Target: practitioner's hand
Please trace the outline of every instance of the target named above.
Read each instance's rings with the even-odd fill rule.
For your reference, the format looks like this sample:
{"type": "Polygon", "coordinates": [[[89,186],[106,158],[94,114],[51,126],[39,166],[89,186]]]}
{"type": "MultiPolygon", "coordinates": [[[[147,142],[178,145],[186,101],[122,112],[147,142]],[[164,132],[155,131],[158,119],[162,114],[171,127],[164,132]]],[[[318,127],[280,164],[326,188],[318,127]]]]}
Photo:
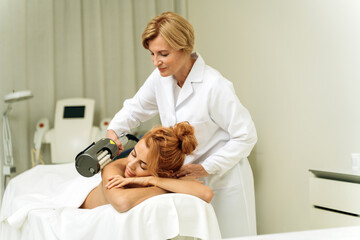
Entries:
{"type": "Polygon", "coordinates": [[[152,177],[151,176],[147,177],[141,177],[129,178],[125,178],[119,175],[116,175],[109,178],[108,177],[109,182],[107,183],[105,187],[109,189],[114,188],[121,188],[126,186],[131,187],[143,187],[152,186],[152,184],[150,182],[150,181],[152,177]]]}
{"type": "Polygon", "coordinates": [[[121,143],[118,138],[117,134],[112,130],[110,130],[112,129],[108,130],[106,134],[106,138],[112,139],[116,144],[117,145],[119,150],[117,155],[118,155],[123,151],[123,147],[121,143]]]}
{"type": "Polygon", "coordinates": [[[209,175],[206,171],[201,164],[186,164],[181,167],[179,171],[174,174],[177,178],[187,177],[200,178],[205,177],[209,175]]]}

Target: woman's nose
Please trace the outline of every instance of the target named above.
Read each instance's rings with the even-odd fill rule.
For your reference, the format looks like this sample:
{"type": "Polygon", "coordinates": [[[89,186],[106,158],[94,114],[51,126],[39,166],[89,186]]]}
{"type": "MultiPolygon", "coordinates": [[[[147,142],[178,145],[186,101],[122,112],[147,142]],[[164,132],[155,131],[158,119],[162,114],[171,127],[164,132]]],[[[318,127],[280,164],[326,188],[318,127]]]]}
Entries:
{"type": "Polygon", "coordinates": [[[154,64],[156,68],[157,67],[161,65],[161,61],[159,60],[154,60],[154,64]]]}
{"type": "Polygon", "coordinates": [[[130,161],[128,165],[131,170],[132,168],[132,171],[135,167],[136,160],[132,160],[134,161],[130,161]]]}
{"type": "Polygon", "coordinates": [[[155,67],[157,67],[161,65],[162,63],[163,62],[156,57],[153,57],[153,63],[155,67]]]}

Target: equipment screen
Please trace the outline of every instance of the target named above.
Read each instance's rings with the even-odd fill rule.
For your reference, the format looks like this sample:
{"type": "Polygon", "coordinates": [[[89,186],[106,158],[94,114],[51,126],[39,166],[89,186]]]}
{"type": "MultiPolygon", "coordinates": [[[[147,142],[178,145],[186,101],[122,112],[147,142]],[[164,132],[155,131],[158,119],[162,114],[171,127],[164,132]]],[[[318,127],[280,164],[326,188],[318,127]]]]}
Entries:
{"type": "Polygon", "coordinates": [[[84,118],[85,112],[85,106],[65,106],[64,111],[64,113],[63,118],[84,118]]]}

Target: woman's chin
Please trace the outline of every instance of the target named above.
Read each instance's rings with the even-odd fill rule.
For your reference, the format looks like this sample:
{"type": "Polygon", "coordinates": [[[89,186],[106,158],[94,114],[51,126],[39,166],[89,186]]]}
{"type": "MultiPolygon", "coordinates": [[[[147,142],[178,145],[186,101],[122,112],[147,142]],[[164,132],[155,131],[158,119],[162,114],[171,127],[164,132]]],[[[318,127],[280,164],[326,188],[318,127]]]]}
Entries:
{"type": "Polygon", "coordinates": [[[171,75],[165,72],[161,72],[160,70],[160,75],[163,77],[167,77],[171,75]]]}

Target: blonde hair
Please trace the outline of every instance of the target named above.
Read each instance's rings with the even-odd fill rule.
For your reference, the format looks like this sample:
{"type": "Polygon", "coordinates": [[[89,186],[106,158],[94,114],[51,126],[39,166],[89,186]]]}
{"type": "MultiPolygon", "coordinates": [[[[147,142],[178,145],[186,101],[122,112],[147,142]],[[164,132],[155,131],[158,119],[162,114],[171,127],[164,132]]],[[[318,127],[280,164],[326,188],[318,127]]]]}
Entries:
{"type": "Polygon", "coordinates": [[[194,127],[187,122],[181,122],[172,127],[155,127],[145,134],[143,138],[147,147],[150,149],[147,158],[151,160],[148,162],[148,168],[154,176],[167,177],[171,177],[173,172],[178,171],[184,163],[185,156],[192,153],[198,145],[198,143],[194,134],[194,127]]]}
{"type": "Polygon", "coordinates": [[[195,38],[194,34],[194,30],[192,26],[186,19],[179,15],[173,12],[165,12],[150,20],[142,35],[142,43],[145,49],[149,49],[149,41],[155,39],[160,33],[170,46],[176,50],[183,50],[187,54],[191,54],[193,50],[195,38]]]}

